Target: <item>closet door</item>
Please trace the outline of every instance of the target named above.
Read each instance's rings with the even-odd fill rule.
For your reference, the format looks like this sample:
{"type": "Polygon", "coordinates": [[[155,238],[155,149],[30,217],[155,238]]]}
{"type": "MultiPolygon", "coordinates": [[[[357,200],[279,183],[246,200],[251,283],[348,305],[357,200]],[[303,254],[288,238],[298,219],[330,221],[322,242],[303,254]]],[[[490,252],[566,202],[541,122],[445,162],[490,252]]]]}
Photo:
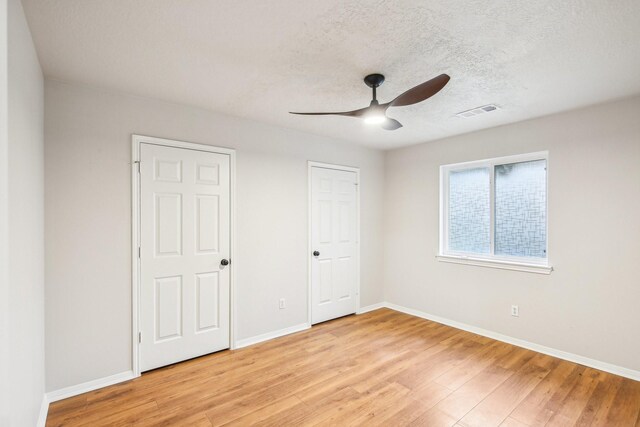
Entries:
{"type": "Polygon", "coordinates": [[[311,167],[311,241],[312,245],[311,262],[312,324],[354,313],[357,309],[358,251],[358,199],[357,195],[358,187],[356,172],[319,167],[311,167]]]}
{"type": "Polygon", "coordinates": [[[229,294],[230,290],[229,258],[230,250],[230,155],[142,143],[141,147],[140,180],[140,329],[141,333],[140,350],[141,372],[227,348],[230,344],[229,294]]]}

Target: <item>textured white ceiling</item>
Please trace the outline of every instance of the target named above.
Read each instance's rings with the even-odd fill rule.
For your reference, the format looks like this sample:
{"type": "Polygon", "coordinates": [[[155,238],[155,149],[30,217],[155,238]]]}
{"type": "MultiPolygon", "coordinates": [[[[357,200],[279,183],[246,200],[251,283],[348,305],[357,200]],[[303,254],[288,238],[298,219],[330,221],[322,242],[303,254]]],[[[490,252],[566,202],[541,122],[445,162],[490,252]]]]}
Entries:
{"type": "Polygon", "coordinates": [[[447,1],[403,0],[386,1],[294,0],[22,0],[46,77],[116,89],[134,94],[207,108],[212,110],[386,149],[422,142],[640,93],[640,0],[451,0],[447,1]],[[360,120],[344,117],[305,117],[288,115],[288,111],[338,111],[367,107],[371,94],[361,79],[370,72],[381,72],[388,78],[377,94],[385,102],[407,89],[444,72],[453,79],[438,95],[418,105],[390,109],[388,115],[401,121],[405,127],[392,133],[363,124],[360,120]],[[454,113],[488,103],[498,104],[502,110],[466,119],[456,118],[454,113]]]}

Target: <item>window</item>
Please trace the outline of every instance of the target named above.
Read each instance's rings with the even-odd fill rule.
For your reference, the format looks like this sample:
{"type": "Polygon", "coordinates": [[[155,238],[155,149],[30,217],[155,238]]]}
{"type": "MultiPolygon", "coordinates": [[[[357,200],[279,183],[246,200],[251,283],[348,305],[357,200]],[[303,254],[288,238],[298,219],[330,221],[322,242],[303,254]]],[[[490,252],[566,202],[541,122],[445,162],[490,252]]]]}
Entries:
{"type": "Polygon", "coordinates": [[[550,273],[547,250],[547,153],[543,152],[441,166],[440,239],[440,252],[438,258],[445,261],[545,273],[550,273]]]}

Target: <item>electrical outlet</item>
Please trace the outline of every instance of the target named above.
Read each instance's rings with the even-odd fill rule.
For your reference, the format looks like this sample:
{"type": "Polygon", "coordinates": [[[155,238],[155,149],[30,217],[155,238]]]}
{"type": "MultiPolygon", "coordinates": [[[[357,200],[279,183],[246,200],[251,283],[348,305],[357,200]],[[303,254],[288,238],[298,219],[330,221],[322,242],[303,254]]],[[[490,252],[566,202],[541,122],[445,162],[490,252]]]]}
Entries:
{"type": "Polygon", "coordinates": [[[286,307],[286,302],[284,298],[281,298],[279,301],[279,309],[285,309],[286,307]]]}
{"type": "Polygon", "coordinates": [[[512,305],[511,308],[511,315],[514,317],[519,317],[519,309],[518,305],[512,305]]]}

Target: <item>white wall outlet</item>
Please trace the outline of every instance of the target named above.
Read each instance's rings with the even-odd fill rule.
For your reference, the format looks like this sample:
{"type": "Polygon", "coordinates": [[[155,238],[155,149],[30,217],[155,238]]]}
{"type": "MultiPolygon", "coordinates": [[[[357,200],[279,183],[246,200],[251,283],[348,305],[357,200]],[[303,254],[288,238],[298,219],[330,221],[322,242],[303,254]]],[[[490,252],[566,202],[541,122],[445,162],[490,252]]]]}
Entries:
{"type": "Polygon", "coordinates": [[[285,309],[286,307],[286,302],[284,298],[281,298],[279,301],[279,309],[285,309]]]}
{"type": "Polygon", "coordinates": [[[512,305],[511,308],[511,315],[515,317],[519,317],[519,309],[518,305],[512,305]]]}

